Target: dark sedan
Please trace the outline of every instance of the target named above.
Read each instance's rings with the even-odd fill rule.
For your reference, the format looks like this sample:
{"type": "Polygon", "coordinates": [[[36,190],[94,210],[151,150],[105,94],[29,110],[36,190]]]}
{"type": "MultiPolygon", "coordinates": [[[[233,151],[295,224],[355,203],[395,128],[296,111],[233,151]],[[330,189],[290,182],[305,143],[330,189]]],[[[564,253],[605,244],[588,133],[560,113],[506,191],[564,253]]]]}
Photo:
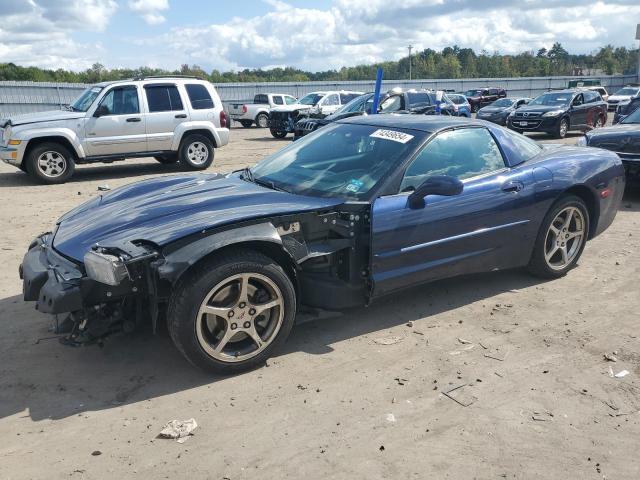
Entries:
{"type": "Polygon", "coordinates": [[[618,211],[625,185],[624,169],[617,155],[607,150],[566,146],[546,150],[533,141],[492,123],[446,116],[400,115],[368,115],[341,120],[291,144],[252,167],[227,174],[179,175],[143,180],[96,197],[64,215],[50,231],[31,242],[20,269],[25,300],[37,302],[38,311],[68,318],[67,344],[99,342],[109,334],[166,319],[169,334],[179,351],[193,364],[209,371],[233,373],[260,365],[287,341],[300,305],[331,310],[363,306],[408,287],[453,276],[527,266],[533,274],[546,278],[559,278],[575,267],[588,241],[608,228],[618,211]]]}
{"type": "Polygon", "coordinates": [[[616,152],[621,159],[626,171],[627,176],[631,179],[640,180],[640,108],[638,108],[616,125],[595,130],[588,132],[585,136],[578,140],[578,145],[602,148],[616,152]]]}
{"type": "Polygon", "coordinates": [[[602,99],[598,92],[586,90],[561,90],[547,92],[537,97],[526,105],[514,111],[508,116],[507,123],[508,128],[522,133],[527,132],[544,132],[553,135],[557,138],[564,138],[569,130],[579,130],[583,131],[600,127],[606,124],[607,116],[607,104],[602,99]]]}
{"type": "Polygon", "coordinates": [[[499,124],[505,126],[509,114],[530,102],[531,98],[502,98],[482,108],[477,113],[477,118],[499,124]]]}

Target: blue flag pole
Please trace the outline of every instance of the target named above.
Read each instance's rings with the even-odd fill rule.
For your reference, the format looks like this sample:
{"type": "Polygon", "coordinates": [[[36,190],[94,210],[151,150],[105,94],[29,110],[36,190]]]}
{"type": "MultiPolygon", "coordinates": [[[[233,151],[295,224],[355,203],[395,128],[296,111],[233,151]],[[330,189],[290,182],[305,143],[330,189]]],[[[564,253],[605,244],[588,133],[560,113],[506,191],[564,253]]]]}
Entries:
{"type": "Polygon", "coordinates": [[[372,109],[372,114],[377,114],[381,88],[381,86],[383,75],[383,70],[380,66],[377,70],[376,82],[375,87],[373,102],[372,109]]]}

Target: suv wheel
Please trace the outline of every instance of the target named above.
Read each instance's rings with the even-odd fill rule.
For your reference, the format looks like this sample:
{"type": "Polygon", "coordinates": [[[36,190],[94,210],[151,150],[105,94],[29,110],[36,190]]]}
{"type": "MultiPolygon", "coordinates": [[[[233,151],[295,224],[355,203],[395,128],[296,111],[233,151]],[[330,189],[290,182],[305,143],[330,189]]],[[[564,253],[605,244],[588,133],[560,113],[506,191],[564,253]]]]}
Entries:
{"type": "Polygon", "coordinates": [[[43,143],[31,149],[26,159],[26,171],[35,179],[40,183],[49,184],[59,184],[64,183],[73,175],[75,168],[75,164],[73,156],[69,150],[62,145],[57,143],[43,143]]]}
{"type": "Polygon", "coordinates": [[[269,122],[268,115],[265,113],[261,113],[256,116],[256,125],[261,128],[266,128],[269,126],[269,122]]]}
{"type": "Polygon", "coordinates": [[[214,149],[210,140],[205,136],[196,134],[192,134],[183,139],[179,151],[179,157],[180,161],[184,167],[193,170],[203,170],[207,168],[213,163],[214,157],[214,149]]]}
{"type": "Polygon", "coordinates": [[[243,127],[246,128],[250,128],[252,126],[253,122],[249,120],[241,120],[240,122],[243,127]]]}
{"type": "Polygon", "coordinates": [[[270,129],[270,132],[274,138],[276,138],[281,139],[286,137],[287,133],[288,132],[275,130],[274,129],[270,129]]]}
{"type": "Polygon", "coordinates": [[[569,128],[569,123],[567,119],[563,117],[559,123],[555,133],[556,138],[565,138],[569,128]]]}
{"type": "Polygon", "coordinates": [[[225,374],[232,374],[258,366],[271,356],[272,352],[284,343],[293,326],[296,312],[296,295],[292,282],[281,266],[272,259],[254,250],[235,250],[204,262],[179,281],[169,302],[167,313],[168,330],[175,345],[191,363],[205,370],[225,374]]]}

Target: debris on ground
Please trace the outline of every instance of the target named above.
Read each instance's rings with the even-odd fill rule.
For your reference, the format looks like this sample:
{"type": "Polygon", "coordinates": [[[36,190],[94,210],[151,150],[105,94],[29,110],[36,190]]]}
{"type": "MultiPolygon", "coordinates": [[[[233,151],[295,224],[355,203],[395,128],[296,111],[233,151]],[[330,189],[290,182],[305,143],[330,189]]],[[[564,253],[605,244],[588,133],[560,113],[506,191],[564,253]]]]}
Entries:
{"type": "Polygon", "coordinates": [[[166,438],[175,439],[179,443],[183,443],[189,439],[193,434],[192,432],[197,428],[197,424],[194,418],[185,421],[173,420],[166,424],[158,435],[159,438],[166,438]]]}
{"type": "Polygon", "coordinates": [[[104,184],[106,185],[101,185],[97,187],[97,190],[100,191],[108,191],[112,189],[108,186],[110,185],[104,184]]]}
{"type": "Polygon", "coordinates": [[[615,355],[606,353],[603,355],[605,360],[612,362],[617,362],[617,358],[615,355]]]}
{"type": "Polygon", "coordinates": [[[467,407],[477,401],[477,397],[463,390],[463,387],[467,386],[467,384],[463,384],[443,392],[441,393],[457,403],[462,406],[467,407]]]}
{"type": "Polygon", "coordinates": [[[391,423],[396,422],[396,420],[394,414],[390,413],[386,415],[386,420],[391,423]]]}
{"type": "Polygon", "coordinates": [[[391,345],[396,344],[402,341],[404,337],[396,336],[392,336],[388,337],[383,337],[374,339],[374,342],[380,345],[391,345]]]}
{"type": "Polygon", "coordinates": [[[92,456],[98,456],[102,454],[102,452],[98,450],[96,450],[91,453],[92,456]]]}
{"type": "Polygon", "coordinates": [[[532,417],[533,421],[551,421],[553,417],[552,413],[548,411],[541,412],[537,411],[534,411],[532,417]]]}
{"type": "Polygon", "coordinates": [[[494,350],[490,350],[489,353],[485,353],[484,355],[485,357],[500,361],[504,361],[506,357],[506,353],[500,352],[499,350],[495,349],[494,350]]]}
{"type": "Polygon", "coordinates": [[[629,374],[630,372],[627,370],[623,370],[615,374],[614,375],[615,378],[622,378],[629,374]]]}
{"type": "Polygon", "coordinates": [[[469,345],[467,344],[471,344],[474,342],[464,339],[460,338],[456,339],[462,344],[469,345]]]}
{"type": "Polygon", "coordinates": [[[413,323],[414,322],[410,321],[406,323],[406,326],[409,327],[413,327],[413,323]]]}

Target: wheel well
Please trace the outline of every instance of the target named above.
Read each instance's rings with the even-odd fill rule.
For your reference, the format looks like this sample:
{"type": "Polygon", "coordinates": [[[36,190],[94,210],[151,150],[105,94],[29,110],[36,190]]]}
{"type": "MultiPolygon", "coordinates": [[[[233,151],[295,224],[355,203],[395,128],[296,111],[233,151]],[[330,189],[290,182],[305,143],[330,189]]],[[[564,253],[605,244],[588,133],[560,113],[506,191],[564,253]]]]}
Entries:
{"type": "Polygon", "coordinates": [[[566,190],[564,193],[574,195],[582,199],[586,204],[589,215],[589,234],[588,238],[592,238],[596,230],[600,213],[599,208],[599,204],[594,193],[587,187],[583,185],[576,185],[566,190]]]}
{"type": "Polygon", "coordinates": [[[261,111],[256,114],[255,120],[257,123],[257,118],[261,115],[265,115],[268,119],[268,112],[264,111],[261,111]]]}
{"type": "Polygon", "coordinates": [[[217,148],[217,144],[215,139],[213,135],[209,130],[203,129],[197,129],[195,130],[191,130],[185,131],[182,137],[181,142],[188,138],[188,136],[198,134],[198,135],[202,135],[206,137],[211,141],[214,148],[217,148]]]}
{"type": "Polygon", "coordinates": [[[68,139],[62,136],[48,136],[46,137],[37,137],[29,140],[27,146],[25,150],[24,159],[26,160],[32,149],[44,143],[57,143],[67,148],[74,158],[74,160],[77,160],[77,155],[75,149],[71,143],[68,139]]]}

